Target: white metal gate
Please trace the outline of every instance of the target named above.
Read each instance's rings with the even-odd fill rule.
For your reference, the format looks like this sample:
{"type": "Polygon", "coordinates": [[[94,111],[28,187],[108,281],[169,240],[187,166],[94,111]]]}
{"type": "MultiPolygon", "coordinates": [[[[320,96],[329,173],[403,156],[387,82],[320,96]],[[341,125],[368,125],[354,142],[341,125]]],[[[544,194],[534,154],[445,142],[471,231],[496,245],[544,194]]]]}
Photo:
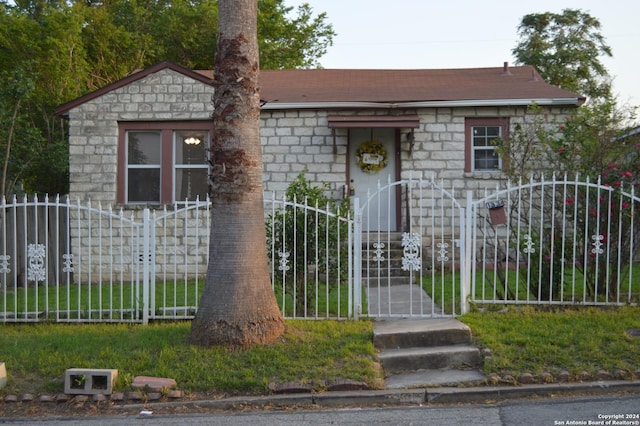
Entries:
{"type": "Polygon", "coordinates": [[[359,315],[373,317],[415,317],[454,316],[464,312],[465,295],[460,284],[464,277],[464,222],[465,212],[455,197],[453,189],[447,190],[432,180],[410,179],[380,185],[363,200],[354,199],[354,293],[356,308],[359,315]],[[387,211],[392,208],[389,193],[401,193],[401,204],[399,225],[402,232],[381,231],[381,229],[396,229],[396,224],[377,224],[375,218],[388,218],[397,217],[387,211]],[[362,217],[368,217],[369,221],[363,221],[362,217]]]}

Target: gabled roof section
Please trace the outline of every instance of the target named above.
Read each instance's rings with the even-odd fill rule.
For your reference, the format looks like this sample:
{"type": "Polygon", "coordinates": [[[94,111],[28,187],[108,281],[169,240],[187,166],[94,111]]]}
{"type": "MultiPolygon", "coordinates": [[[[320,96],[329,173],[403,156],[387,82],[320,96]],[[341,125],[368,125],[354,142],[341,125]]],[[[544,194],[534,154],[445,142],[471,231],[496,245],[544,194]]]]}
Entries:
{"type": "Polygon", "coordinates": [[[165,61],[152,66],[143,70],[137,70],[122,79],[75,99],[56,108],[55,114],[59,115],[63,115],[75,107],[112,91],[125,86],[162,70],[169,69],[194,79],[208,85],[212,85],[212,73],[209,72],[210,77],[208,77],[206,72],[202,73],[190,70],[171,62],[165,61]]]}

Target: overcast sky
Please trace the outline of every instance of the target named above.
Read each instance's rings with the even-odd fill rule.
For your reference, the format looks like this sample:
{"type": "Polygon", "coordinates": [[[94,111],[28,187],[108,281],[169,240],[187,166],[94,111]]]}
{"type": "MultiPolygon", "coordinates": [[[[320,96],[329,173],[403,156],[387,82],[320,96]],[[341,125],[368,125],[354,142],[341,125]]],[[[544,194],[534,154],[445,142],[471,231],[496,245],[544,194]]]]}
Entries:
{"type": "Polygon", "coordinates": [[[517,42],[517,28],[523,16],[530,13],[559,12],[567,8],[580,9],[600,20],[601,32],[613,51],[613,58],[603,58],[603,62],[614,79],[614,92],[622,103],[640,105],[640,0],[370,0],[285,0],[285,5],[296,6],[305,2],[310,4],[315,13],[325,12],[337,35],[327,54],[319,60],[324,68],[381,68],[385,69],[501,67],[505,61],[513,63],[514,59],[511,53],[517,42]]]}

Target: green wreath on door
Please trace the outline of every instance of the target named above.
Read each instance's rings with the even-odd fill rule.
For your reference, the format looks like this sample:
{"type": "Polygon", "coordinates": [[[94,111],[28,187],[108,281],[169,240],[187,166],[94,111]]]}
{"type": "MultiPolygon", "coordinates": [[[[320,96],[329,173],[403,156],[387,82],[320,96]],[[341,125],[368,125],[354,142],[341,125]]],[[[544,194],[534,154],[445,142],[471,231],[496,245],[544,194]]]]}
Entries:
{"type": "Polygon", "coordinates": [[[384,145],[377,141],[371,140],[362,143],[355,153],[358,158],[358,165],[363,172],[368,173],[376,173],[383,169],[388,164],[388,154],[384,145]]]}

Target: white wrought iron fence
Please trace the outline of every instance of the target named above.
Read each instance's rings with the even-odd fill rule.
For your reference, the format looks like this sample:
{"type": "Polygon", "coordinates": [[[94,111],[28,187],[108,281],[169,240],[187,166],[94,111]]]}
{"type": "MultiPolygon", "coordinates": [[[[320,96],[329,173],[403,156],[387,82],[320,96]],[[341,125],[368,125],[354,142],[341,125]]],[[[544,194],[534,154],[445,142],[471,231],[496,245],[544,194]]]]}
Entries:
{"type": "Polygon", "coordinates": [[[265,212],[267,216],[267,246],[271,269],[271,281],[276,297],[285,318],[350,318],[354,316],[353,306],[352,267],[352,222],[350,212],[331,205],[309,205],[307,200],[286,199],[276,200],[275,195],[271,199],[265,199],[265,212]]]}
{"type": "MultiPolygon", "coordinates": [[[[431,180],[411,179],[379,185],[365,200],[354,199],[351,210],[307,204],[305,200],[265,199],[267,245],[274,293],[286,318],[326,318],[455,316],[465,312],[469,304],[608,305],[637,304],[640,299],[640,231],[637,219],[640,214],[640,199],[633,186],[609,186],[600,181],[563,178],[507,184],[473,198],[472,192],[466,191],[466,208],[459,203],[454,188],[447,189],[431,180]],[[393,207],[399,215],[388,215],[393,207]]],[[[59,198],[15,198],[0,203],[0,322],[146,322],[152,319],[190,319],[194,317],[205,281],[209,248],[210,202],[202,201],[159,210],[103,208],[99,203],[82,203],[59,198]]]]}
{"type": "MultiPolygon", "coordinates": [[[[210,202],[199,201],[152,210],[146,208],[114,210],[96,203],[75,201],[59,198],[13,198],[0,204],[0,322],[147,322],[152,319],[190,319],[194,317],[205,282],[210,240],[210,202]]],[[[273,288],[286,318],[347,318],[353,316],[351,278],[351,221],[347,213],[285,200],[265,200],[273,288]]]]}
{"type": "Polygon", "coordinates": [[[636,194],[634,185],[606,185],[599,179],[595,181],[577,178],[570,180],[566,177],[559,179],[553,178],[507,184],[505,188],[486,192],[482,198],[470,202],[470,254],[477,268],[470,272],[471,301],[482,304],[606,305],[638,304],[640,298],[640,271],[639,267],[640,233],[638,219],[640,212],[640,199],[636,194]]]}
{"type": "Polygon", "coordinates": [[[140,225],[123,214],[117,215],[113,211],[56,198],[24,198],[19,200],[15,197],[8,202],[3,200],[0,211],[1,226],[0,239],[0,318],[4,321],[40,321],[44,320],[67,321],[140,321],[140,283],[136,257],[140,240],[140,225]]]}

